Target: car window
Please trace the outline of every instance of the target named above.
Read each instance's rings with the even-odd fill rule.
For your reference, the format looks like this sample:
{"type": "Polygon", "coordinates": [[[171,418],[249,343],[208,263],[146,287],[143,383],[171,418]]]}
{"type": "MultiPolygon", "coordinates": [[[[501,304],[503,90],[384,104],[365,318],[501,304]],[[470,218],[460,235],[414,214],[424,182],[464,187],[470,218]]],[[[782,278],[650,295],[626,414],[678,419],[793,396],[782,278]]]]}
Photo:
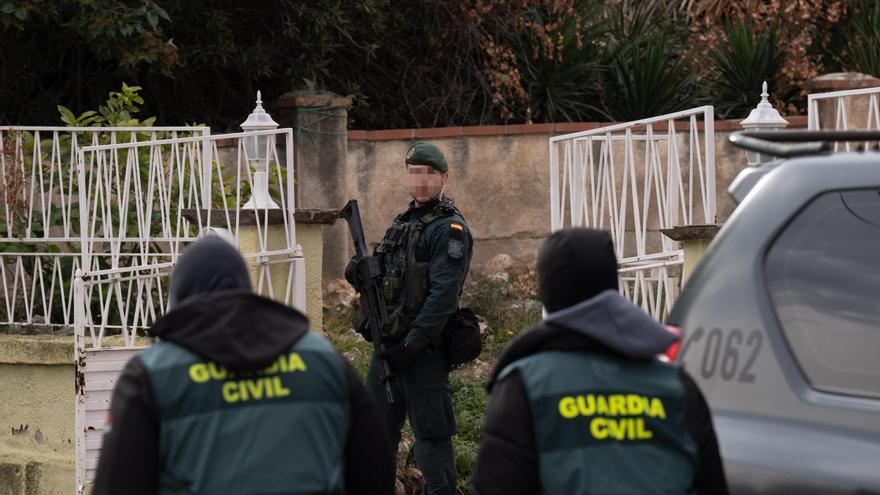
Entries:
{"type": "Polygon", "coordinates": [[[856,190],[826,193],[812,200],[785,228],[769,249],[766,259],[765,276],[774,310],[787,340],[804,374],[815,388],[830,392],[876,397],[880,397],[880,190],[856,190]]]}

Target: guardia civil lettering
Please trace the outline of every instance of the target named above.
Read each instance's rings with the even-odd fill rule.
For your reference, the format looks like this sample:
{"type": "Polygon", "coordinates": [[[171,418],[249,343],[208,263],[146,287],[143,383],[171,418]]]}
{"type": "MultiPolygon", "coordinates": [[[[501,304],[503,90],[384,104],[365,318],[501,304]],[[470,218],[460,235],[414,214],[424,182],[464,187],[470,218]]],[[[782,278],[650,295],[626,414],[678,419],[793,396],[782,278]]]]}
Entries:
{"type": "Polygon", "coordinates": [[[307,366],[299,353],[292,352],[288,354],[283,354],[267,368],[255,372],[235,373],[213,362],[199,362],[190,366],[188,372],[190,379],[194,382],[200,384],[212,380],[225,382],[222,387],[221,392],[223,400],[228,403],[286,397],[292,393],[283,383],[278,373],[307,372],[307,366]]]}
{"type": "Polygon", "coordinates": [[[561,416],[566,419],[574,419],[580,417],[589,418],[588,431],[595,440],[647,440],[653,438],[653,432],[647,428],[645,418],[648,417],[660,420],[666,420],[666,410],[660,398],[633,394],[584,394],[575,396],[566,396],[559,400],[558,409],[561,416]]]}

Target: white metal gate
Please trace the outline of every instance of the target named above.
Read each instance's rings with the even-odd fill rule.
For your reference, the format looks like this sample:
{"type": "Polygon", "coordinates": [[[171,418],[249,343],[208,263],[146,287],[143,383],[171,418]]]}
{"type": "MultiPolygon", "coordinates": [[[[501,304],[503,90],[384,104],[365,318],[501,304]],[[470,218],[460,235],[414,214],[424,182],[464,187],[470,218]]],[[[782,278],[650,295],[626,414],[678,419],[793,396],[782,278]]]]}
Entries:
{"type": "Polygon", "coordinates": [[[659,320],[666,316],[677,294],[683,255],[677,243],[660,234],[659,230],[682,225],[709,224],[716,222],[714,107],[706,106],[680,112],[549,138],[551,189],[551,227],[554,231],[570,225],[610,230],[617,252],[622,293],[659,320]]]}
{"type": "Polygon", "coordinates": [[[295,236],[294,203],[293,130],[275,130],[88,146],[80,149],[77,162],[80,197],[81,261],[74,282],[74,321],[76,372],[76,484],[81,493],[94,476],[111,393],[119,373],[129,358],[149,343],[143,332],[167,309],[168,276],[183,248],[207,228],[227,229],[245,258],[256,281],[256,291],[305,311],[305,262],[295,236]],[[257,185],[251,165],[257,160],[252,154],[259,155],[268,171],[267,187],[280,209],[241,209],[257,185]],[[221,140],[235,145],[229,152],[217,147],[221,140]],[[247,141],[258,139],[263,149],[248,148],[247,141]]]}
{"type": "MultiPolygon", "coordinates": [[[[82,177],[76,171],[76,151],[79,147],[124,142],[140,142],[168,138],[207,136],[211,130],[205,127],[154,127],[94,128],[0,126],[0,185],[3,191],[2,219],[0,223],[0,281],[3,285],[3,299],[0,305],[0,323],[12,326],[37,324],[57,329],[73,325],[72,301],[74,272],[82,266],[84,231],[80,221],[82,177]]],[[[95,160],[94,152],[88,152],[82,157],[89,162],[95,160]]]]}
{"type": "MultiPolygon", "coordinates": [[[[808,95],[808,130],[875,130],[880,129],[880,88],[869,88],[812,94],[808,95]]],[[[849,151],[858,145],[867,146],[875,145],[878,143],[850,143],[835,143],[834,151],[849,151]]]]}

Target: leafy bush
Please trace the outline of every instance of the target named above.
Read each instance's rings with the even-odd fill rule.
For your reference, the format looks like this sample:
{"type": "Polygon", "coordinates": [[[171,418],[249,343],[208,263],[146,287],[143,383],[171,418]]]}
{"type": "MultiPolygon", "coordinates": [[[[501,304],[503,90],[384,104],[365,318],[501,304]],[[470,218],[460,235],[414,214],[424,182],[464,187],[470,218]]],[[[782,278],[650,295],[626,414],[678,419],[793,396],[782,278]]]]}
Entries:
{"type": "MultiPolygon", "coordinates": [[[[709,86],[718,75],[711,53],[720,49],[726,44],[725,26],[734,23],[753,23],[757,32],[775,31],[777,51],[782,54],[780,68],[774,79],[771,102],[782,114],[804,112],[806,104],[805,82],[823,73],[835,70],[831,63],[840,52],[832,48],[836,32],[849,16],[851,0],[802,0],[792,1],[742,0],[738,1],[720,0],[707,0],[695,2],[680,2],[683,7],[687,5],[685,18],[680,19],[692,32],[688,40],[688,57],[701,86],[709,86]]],[[[755,97],[760,91],[752,96],[752,107],[756,102],[755,97]]]]}
{"type": "Polygon", "coordinates": [[[657,4],[638,4],[630,9],[624,2],[608,13],[606,22],[609,26],[605,36],[605,56],[607,68],[602,87],[603,103],[606,115],[613,120],[626,121],[659,115],[683,109],[689,106],[693,88],[694,78],[684,62],[684,51],[681,45],[683,34],[680,27],[673,23],[657,8],[657,4]]]}
{"type": "Polygon", "coordinates": [[[541,41],[527,33],[514,43],[519,72],[522,76],[523,84],[528,94],[526,117],[535,122],[586,121],[599,120],[604,117],[600,101],[602,73],[604,69],[601,50],[597,45],[603,29],[600,22],[595,22],[599,11],[596,4],[589,3],[580,10],[581,23],[568,17],[559,31],[559,42],[557,55],[549,57],[535,57],[533,53],[536,46],[540,46],[541,41]]]}
{"type": "Polygon", "coordinates": [[[634,43],[621,48],[612,58],[606,79],[604,103],[607,114],[616,120],[623,121],[635,120],[670,113],[687,107],[692,90],[694,79],[687,67],[670,47],[667,40],[661,38],[644,43],[634,43]]]}
{"type": "Polygon", "coordinates": [[[764,81],[773,82],[781,66],[784,54],[777,47],[777,38],[775,29],[757,30],[752,22],[738,22],[725,25],[726,42],[711,51],[712,71],[718,76],[710,81],[705,97],[706,103],[714,105],[717,113],[722,118],[744,117],[755,104],[764,81]]]}
{"type": "Polygon", "coordinates": [[[86,111],[77,116],[68,108],[61,105],[57,107],[63,122],[70,127],[134,127],[141,126],[148,127],[153,125],[156,117],[150,117],[141,121],[132,115],[140,112],[140,106],[145,103],[139,92],[143,89],[139,86],[129,86],[123,82],[120,92],[114,91],[109,92],[106,102],[98,107],[97,111],[92,110],[86,111]]]}
{"type": "Polygon", "coordinates": [[[854,4],[854,8],[849,23],[844,32],[845,42],[845,47],[839,59],[842,67],[846,70],[868,74],[880,78],[880,0],[857,0],[854,4]]]}

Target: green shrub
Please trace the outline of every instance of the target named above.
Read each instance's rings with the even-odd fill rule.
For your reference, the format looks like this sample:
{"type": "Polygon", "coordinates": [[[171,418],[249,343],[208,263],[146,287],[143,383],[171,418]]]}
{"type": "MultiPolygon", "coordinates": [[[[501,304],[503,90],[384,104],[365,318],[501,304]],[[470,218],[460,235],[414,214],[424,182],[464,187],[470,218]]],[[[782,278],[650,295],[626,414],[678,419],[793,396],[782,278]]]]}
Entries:
{"type": "Polygon", "coordinates": [[[694,90],[694,76],[684,62],[682,41],[684,37],[681,27],[673,22],[654,4],[638,4],[629,9],[621,4],[611,10],[607,17],[608,28],[605,34],[604,53],[606,67],[602,90],[604,111],[610,119],[620,121],[634,120],[668,113],[686,108],[692,104],[691,100],[694,90]]]}
{"type": "Polygon", "coordinates": [[[845,46],[840,59],[840,63],[844,70],[860,72],[880,78],[880,0],[858,0],[854,2],[850,21],[844,32],[845,46]]]}
{"type": "Polygon", "coordinates": [[[719,118],[745,117],[755,105],[764,81],[773,82],[782,64],[784,54],[777,46],[777,37],[774,29],[758,31],[751,22],[739,22],[725,25],[726,42],[711,51],[710,55],[716,77],[710,81],[704,98],[707,104],[713,104],[719,118]]]}
{"type": "Polygon", "coordinates": [[[580,25],[569,17],[560,31],[561,41],[558,57],[534,57],[532,51],[542,43],[534,39],[518,44],[515,51],[519,69],[528,93],[528,114],[534,122],[590,121],[605,118],[604,112],[601,108],[600,97],[602,93],[601,78],[604,68],[601,49],[596,45],[603,29],[597,21],[598,9],[594,3],[583,7],[581,18],[591,20],[580,25]]]}
{"type": "Polygon", "coordinates": [[[623,48],[612,59],[606,80],[606,111],[617,120],[624,121],[635,120],[670,113],[687,107],[694,79],[689,70],[681,60],[671,49],[667,41],[661,38],[649,43],[634,43],[623,48]]]}

